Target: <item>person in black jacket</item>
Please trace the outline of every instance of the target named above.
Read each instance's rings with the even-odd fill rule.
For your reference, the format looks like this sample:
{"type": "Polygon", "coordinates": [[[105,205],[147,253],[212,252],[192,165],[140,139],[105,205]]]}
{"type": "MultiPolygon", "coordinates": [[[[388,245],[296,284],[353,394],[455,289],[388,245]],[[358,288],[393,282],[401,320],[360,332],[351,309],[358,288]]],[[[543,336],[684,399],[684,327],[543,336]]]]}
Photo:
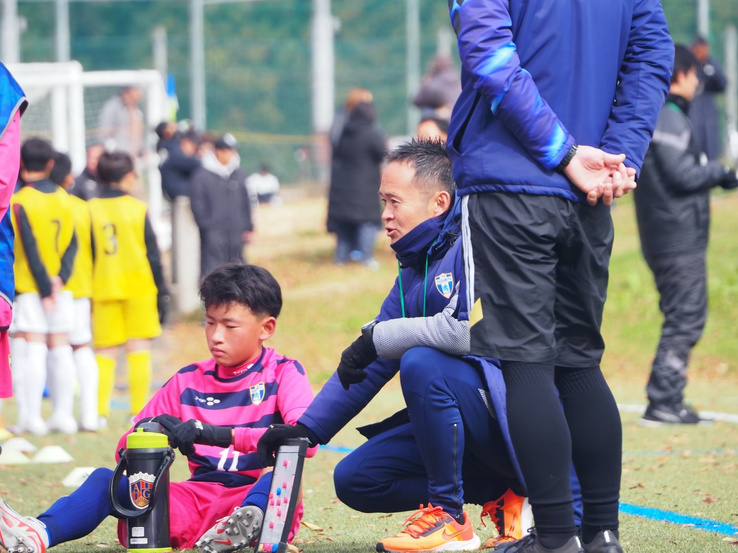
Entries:
{"type": "Polygon", "coordinates": [[[698,74],[700,85],[690,108],[689,117],[692,123],[694,142],[697,150],[706,154],[708,160],[717,160],[722,151],[722,144],[718,110],[715,104],[717,94],[724,93],[727,87],[727,80],[722,68],[710,55],[710,46],[703,37],[697,36],[692,43],[692,51],[699,62],[698,69],[698,74]]]}
{"type": "Polygon", "coordinates": [[[350,92],[345,111],[338,116],[331,133],[333,147],[327,225],[328,231],[336,233],[337,241],[335,260],[337,264],[345,264],[354,251],[361,262],[370,267],[377,265],[373,255],[376,236],[380,225],[381,211],[379,199],[380,165],[385,147],[384,133],[376,122],[376,113],[369,90],[356,88],[350,92]]]}
{"type": "Polygon", "coordinates": [[[200,231],[201,243],[201,278],[223,263],[230,261],[245,262],[244,253],[245,244],[250,242],[253,230],[251,205],[245,183],[246,175],[240,168],[240,159],[236,150],[237,143],[231,134],[226,134],[215,142],[214,152],[206,154],[202,160],[202,167],[196,170],[192,177],[192,187],[191,208],[200,231]]]}
{"type": "Polygon", "coordinates": [[[666,104],[661,110],[651,144],[645,158],[639,183],[635,191],[636,212],[643,255],[654,276],[660,297],[659,306],[664,316],[661,336],[656,352],[647,388],[649,404],[640,422],[648,427],[665,423],[694,424],[704,421],[694,409],[684,403],[684,389],[690,352],[701,336],[707,315],[706,262],[710,213],[710,189],[718,185],[728,189],[738,187],[736,173],[714,161],[701,164],[699,151],[695,148],[688,112],[699,83],[697,73],[699,62],[685,46],[677,45],[669,95],[666,104]]]}

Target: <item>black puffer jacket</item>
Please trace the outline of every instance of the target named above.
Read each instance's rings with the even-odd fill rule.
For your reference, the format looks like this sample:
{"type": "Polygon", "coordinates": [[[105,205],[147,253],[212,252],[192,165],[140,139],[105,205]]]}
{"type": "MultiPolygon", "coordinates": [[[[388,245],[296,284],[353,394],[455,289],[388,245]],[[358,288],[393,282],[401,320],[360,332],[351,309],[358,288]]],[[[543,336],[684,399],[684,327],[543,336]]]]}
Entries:
{"type": "Polygon", "coordinates": [[[381,221],[381,209],[378,194],[380,182],[380,165],[385,147],[384,133],[375,121],[375,112],[372,104],[359,102],[348,117],[332,154],[331,177],[328,212],[328,231],[334,231],[336,222],[360,223],[381,221]]]}
{"type": "Polygon", "coordinates": [[[243,250],[244,246],[243,232],[253,230],[251,206],[245,183],[246,175],[238,167],[239,162],[237,157],[233,157],[233,162],[227,167],[220,165],[212,154],[203,158],[203,167],[195,170],[192,177],[192,185],[191,208],[200,231],[201,241],[201,277],[205,275],[224,262],[244,260],[243,250]]]}
{"type": "Polygon", "coordinates": [[[700,155],[693,145],[691,125],[687,116],[689,102],[679,96],[669,95],[667,102],[660,112],[655,132],[644,161],[638,185],[634,192],[637,218],[643,254],[648,258],[687,252],[706,248],[708,243],[710,215],[709,199],[710,189],[718,185],[732,188],[735,181],[735,173],[716,162],[700,163],[700,155]]]}

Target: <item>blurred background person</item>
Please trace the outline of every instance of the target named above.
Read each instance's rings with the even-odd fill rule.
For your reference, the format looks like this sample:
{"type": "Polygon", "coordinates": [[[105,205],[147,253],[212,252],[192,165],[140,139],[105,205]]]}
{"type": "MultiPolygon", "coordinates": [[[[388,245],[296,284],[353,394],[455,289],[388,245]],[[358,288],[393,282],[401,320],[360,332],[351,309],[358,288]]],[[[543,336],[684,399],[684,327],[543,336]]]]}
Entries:
{"type": "MultiPolygon", "coordinates": [[[[75,364],[80,408],[78,420],[79,430],[94,432],[98,429],[98,370],[95,355],[92,349],[91,308],[93,267],[90,212],[88,202],[69,194],[69,205],[73,213],[78,247],[69,279],[65,286],[73,295],[73,321],[69,335],[69,342],[72,348],[75,364]]],[[[67,154],[56,152],[54,156],[54,163],[48,179],[66,190],[74,183],[71,160],[67,154]]],[[[49,378],[50,392],[52,399],[57,395],[54,389],[56,382],[49,378]]],[[[51,366],[47,369],[50,375],[60,372],[58,367],[51,366]]],[[[59,362],[55,359],[48,359],[47,365],[59,362]]]]}
{"type": "Polygon", "coordinates": [[[438,54],[433,58],[429,72],[423,78],[421,84],[413,100],[413,104],[424,112],[428,110],[436,113],[441,118],[449,120],[453,106],[461,92],[461,84],[460,71],[454,67],[450,58],[446,55],[438,54]]]}
{"type": "Polygon", "coordinates": [[[200,136],[193,128],[181,135],[174,135],[167,147],[168,154],[160,167],[162,189],[166,198],[173,202],[178,196],[191,197],[191,181],[194,171],[201,166],[198,156],[198,152],[201,142],[200,136]]]}
{"type": "Polygon", "coordinates": [[[252,209],[246,185],[246,175],[240,168],[240,158],[236,149],[237,143],[233,135],[227,134],[215,141],[213,153],[205,153],[202,159],[202,166],[193,172],[192,183],[191,208],[200,232],[201,244],[201,279],[224,262],[235,261],[245,262],[244,246],[251,241],[254,228],[252,221],[252,209]]]}
{"type": "Polygon", "coordinates": [[[158,139],[157,141],[156,148],[157,153],[164,159],[167,155],[171,148],[179,142],[179,135],[178,126],[175,121],[161,121],[154,129],[158,139]]]}
{"type": "Polygon", "coordinates": [[[698,60],[685,45],[676,45],[674,67],[666,105],[661,109],[653,138],[644,160],[638,186],[634,192],[637,219],[643,255],[653,275],[659,295],[659,307],[664,316],[660,339],[653,362],[647,388],[649,404],[640,422],[645,426],[657,426],[665,423],[678,424],[697,424],[706,420],[684,402],[684,389],[687,383],[687,370],[692,349],[701,337],[708,311],[706,263],[710,218],[710,189],[718,185],[726,189],[738,187],[735,172],[715,161],[701,164],[700,154],[690,137],[690,125],[687,114],[698,85],[698,60]]]}
{"type": "Polygon", "coordinates": [[[417,126],[416,135],[419,140],[440,140],[445,142],[447,138],[449,126],[449,120],[438,116],[434,113],[427,113],[421,117],[421,120],[417,126]]]}
{"type": "Polygon", "coordinates": [[[259,204],[279,203],[279,195],[280,184],[278,179],[275,175],[271,173],[270,168],[266,163],[263,163],[258,171],[250,175],[247,180],[247,187],[251,194],[256,197],[259,204]]]}
{"type": "Polygon", "coordinates": [[[352,259],[371,267],[376,267],[374,256],[375,239],[381,223],[381,209],[379,199],[380,165],[385,148],[385,134],[376,121],[376,112],[370,91],[360,88],[354,88],[349,93],[344,112],[337,122],[342,128],[331,130],[332,156],[327,225],[328,231],[336,234],[337,240],[335,262],[340,265],[352,259]]]}
{"type": "Polygon", "coordinates": [[[88,200],[99,195],[99,183],[97,171],[97,167],[100,156],[105,150],[103,143],[96,143],[91,145],[87,148],[86,159],[86,165],[82,172],[76,177],[72,186],[67,192],[84,200],[88,200]]]}
{"type": "Polygon", "coordinates": [[[708,160],[712,161],[718,159],[722,152],[723,142],[718,110],[715,104],[716,95],[726,92],[727,80],[722,68],[710,55],[710,47],[707,41],[701,36],[697,36],[691,46],[692,52],[699,62],[698,72],[699,82],[699,87],[689,110],[689,118],[692,124],[692,134],[694,142],[694,146],[697,150],[706,154],[708,160]]]}
{"type": "Polygon", "coordinates": [[[126,86],[115,96],[110,98],[103,106],[100,113],[98,126],[99,138],[108,151],[118,150],[128,152],[135,160],[142,152],[144,132],[144,125],[143,114],[139,105],[144,96],[141,88],[137,86],[126,86]]]}

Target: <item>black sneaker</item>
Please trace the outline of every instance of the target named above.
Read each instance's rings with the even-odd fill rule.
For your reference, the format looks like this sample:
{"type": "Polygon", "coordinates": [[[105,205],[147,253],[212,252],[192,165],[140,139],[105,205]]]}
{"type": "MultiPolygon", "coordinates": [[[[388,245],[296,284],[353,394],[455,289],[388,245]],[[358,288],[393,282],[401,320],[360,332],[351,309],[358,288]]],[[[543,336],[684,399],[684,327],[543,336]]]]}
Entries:
{"type": "Polygon", "coordinates": [[[561,547],[554,549],[547,548],[541,544],[536,533],[532,532],[526,536],[519,540],[498,545],[494,550],[495,552],[512,553],[584,553],[580,540],[577,536],[573,536],[561,547]]]}
{"type": "Polygon", "coordinates": [[[655,427],[665,424],[709,424],[714,420],[702,417],[690,406],[683,403],[676,404],[649,404],[644,414],[639,422],[642,426],[655,427]]]}
{"type": "Polygon", "coordinates": [[[623,553],[623,549],[618,540],[612,532],[608,530],[605,530],[598,533],[590,543],[584,544],[584,553],[623,553]]]}

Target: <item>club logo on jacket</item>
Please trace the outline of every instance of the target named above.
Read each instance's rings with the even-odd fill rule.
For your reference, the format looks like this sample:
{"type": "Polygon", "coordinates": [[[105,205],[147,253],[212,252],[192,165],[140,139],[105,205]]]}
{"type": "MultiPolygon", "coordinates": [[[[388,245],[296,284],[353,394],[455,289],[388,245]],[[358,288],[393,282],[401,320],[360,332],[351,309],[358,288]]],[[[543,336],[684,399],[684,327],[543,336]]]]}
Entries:
{"type": "Polygon", "coordinates": [[[129,490],[132,503],[139,509],[146,509],[150,502],[155,479],[154,475],[142,472],[138,472],[129,477],[129,490]]]}
{"type": "Polygon", "coordinates": [[[264,382],[260,382],[250,387],[250,393],[251,401],[253,405],[259,405],[263,400],[265,396],[265,386],[264,382]]]}
{"type": "Polygon", "coordinates": [[[435,284],[438,292],[446,298],[450,300],[453,290],[454,286],[453,277],[452,273],[443,273],[435,276],[435,284]]]}

